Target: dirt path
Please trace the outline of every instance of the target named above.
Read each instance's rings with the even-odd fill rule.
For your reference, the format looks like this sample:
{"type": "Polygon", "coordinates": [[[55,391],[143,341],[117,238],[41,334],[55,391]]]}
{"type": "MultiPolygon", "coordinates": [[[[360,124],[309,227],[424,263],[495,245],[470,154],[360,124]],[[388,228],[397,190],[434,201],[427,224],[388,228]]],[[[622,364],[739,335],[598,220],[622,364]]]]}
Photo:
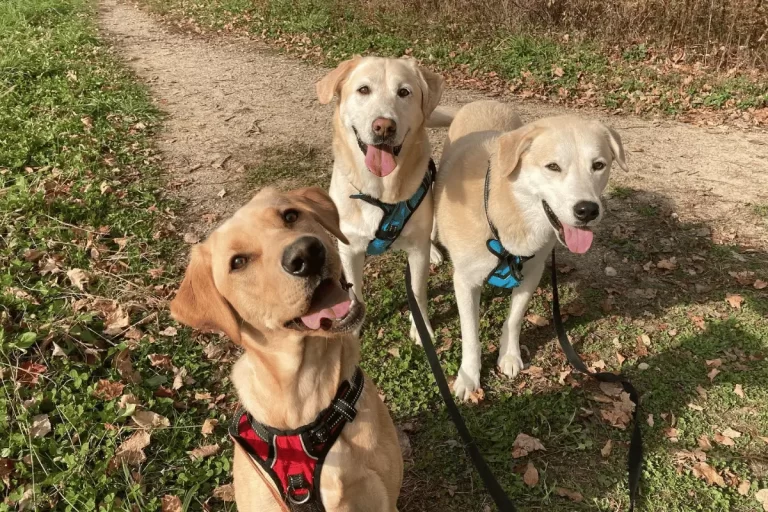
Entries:
{"type": "MultiPolygon", "coordinates": [[[[327,70],[279,55],[252,41],[218,40],[214,41],[173,33],[136,7],[114,0],[102,1],[101,23],[104,31],[131,66],[149,85],[161,109],[170,115],[158,143],[174,176],[171,192],[188,199],[191,228],[201,235],[215,222],[243,202],[250,193],[245,181],[248,169],[258,165],[265,151],[294,144],[313,148],[323,156],[317,175],[328,175],[331,137],[331,108],[318,104],[313,85],[327,70]]],[[[631,169],[629,173],[614,170],[613,185],[643,191],[626,193],[646,195],[646,201],[661,215],[677,214],[681,222],[710,226],[714,240],[725,240],[763,250],[768,246],[768,220],[756,214],[754,205],[768,205],[768,187],[764,181],[768,166],[768,134],[744,133],[726,128],[708,130],[670,121],[651,121],[630,117],[605,118],[622,133],[631,169]]],[[[525,119],[566,112],[561,108],[528,102],[517,105],[525,119]]],[[[448,90],[442,103],[454,106],[482,97],[478,94],[461,90],[448,90]]],[[[580,111],[582,115],[604,116],[596,112],[580,111]]],[[[433,134],[433,141],[440,141],[442,134],[433,134]]]]}

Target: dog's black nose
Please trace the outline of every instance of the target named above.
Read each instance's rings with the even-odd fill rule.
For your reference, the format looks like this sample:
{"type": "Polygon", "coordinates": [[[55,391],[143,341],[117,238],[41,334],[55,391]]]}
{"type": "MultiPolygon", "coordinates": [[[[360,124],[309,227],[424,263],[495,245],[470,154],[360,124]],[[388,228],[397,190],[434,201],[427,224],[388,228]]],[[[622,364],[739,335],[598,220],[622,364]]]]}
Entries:
{"type": "Polygon", "coordinates": [[[578,221],[589,222],[597,218],[600,212],[600,207],[598,203],[589,201],[580,201],[574,205],[574,215],[578,221]]]}
{"type": "Polygon", "coordinates": [[[397,129],[396,122],[392,119],[380,117],[374,120],[372,124],[372,129],[374,133],[378,136],[383,137],[390,137],[394,135],[397,129]]]}
{"type": "Polygon", "coordinates": [[[288,246],[284,251],[281,262],[282,266],[286,272],[298,277],[307,277],[320,275],[324,266],[326,257],[326,251],[322,242],[317,238],[310,236],[305,236],[298,239],[288,246]]]}

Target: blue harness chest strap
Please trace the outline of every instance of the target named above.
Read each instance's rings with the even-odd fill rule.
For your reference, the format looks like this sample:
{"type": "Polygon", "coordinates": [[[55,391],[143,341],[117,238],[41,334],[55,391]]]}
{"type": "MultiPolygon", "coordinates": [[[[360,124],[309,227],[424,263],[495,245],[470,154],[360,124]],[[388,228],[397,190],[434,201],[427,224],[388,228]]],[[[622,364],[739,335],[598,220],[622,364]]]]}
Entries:
{"type": "Polygon", "coordinates": [[[494,238],[487,240],[486,245],[487,249],[498,259],[498,264],[487,277],[487,283],[498,288],[511,289],[519,286],[522,281],[523,277],[522,271],[524,262],[532,258],[534,256],[520,256],[511,254],[503,247],[497,230],[490,218],[488,211],[489,185],[490,176],[490,162],[486,173],[484,189],[484,207],[486,218],[494,238]]]}
{"type": "Polygon", "coordinates": [[[436,167],[434,161],[430,158],[428,169],[418,189],[410,199],[393,204],[385,203],[366,194],[352,194],[350,198],[362,200],[381,209],[384,214],[375,234],[375,238],[369,242],[367,249],[367,255],[381,255],[392,245],[402,232],[408,221],[431,189],[436,175],[436,167]]]}

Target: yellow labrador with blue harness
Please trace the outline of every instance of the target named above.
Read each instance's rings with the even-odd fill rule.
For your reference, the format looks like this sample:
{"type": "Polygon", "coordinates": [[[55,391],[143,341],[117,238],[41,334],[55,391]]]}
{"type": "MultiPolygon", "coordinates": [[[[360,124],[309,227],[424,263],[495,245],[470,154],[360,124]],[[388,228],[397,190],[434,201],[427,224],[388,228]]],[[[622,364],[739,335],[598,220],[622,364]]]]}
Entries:
{"type": "MultiPolygon", "coordinates": [[[[423,316],[427,319],[427,283],[430,259],[438,264],[443,258],[430,239],[433,223],[432,185],[436,172],[425,127],[447,125],[451,118],[435,110],[442,95],[444,80],[440,76],[420,66],[412,58],[392,59],[359,56],[342,63],[316,84],[319,101],[325,105],[338,97],[333,119],[334,134],[333,139],[334,162],[330,193],[339,210],[342,231],[350,243],[339,247],[343,266],[357,297],[362,297],[364,263],[366,255],[379,255],[391,248],[406,250],[412,271],[416,299],[423,316]]],[[[412,324],[411,338],[419,340],[412,324]]]]}

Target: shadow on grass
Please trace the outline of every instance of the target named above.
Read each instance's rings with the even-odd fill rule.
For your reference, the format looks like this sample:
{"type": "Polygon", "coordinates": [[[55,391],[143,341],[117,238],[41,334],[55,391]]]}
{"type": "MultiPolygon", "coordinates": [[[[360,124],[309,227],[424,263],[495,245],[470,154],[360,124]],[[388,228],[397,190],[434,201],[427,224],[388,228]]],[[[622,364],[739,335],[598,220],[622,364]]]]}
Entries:
{"type": "MultiPolygon", "coordinates": [[[[768,295],[752,286],[768,266],[768,255],[734,245],[714,244],[709,226],[675,220],[673,204],[662,195],[621,188],[607,201],[611,212],[599,230],[596,247],[584,258],[560,254],[559,265],[577,269],[562,276],[560,286],[565,311],[573,311],[565,326],[586,363],[604,360],[609,370],[627,372],[641,394],[646,457],[640,510],[666,511],[685,510],[754,510],[754,498],[741,496],[735,491],[740,481],[766,478],[768,463],[766,444],[758,437],[768,434],[768,367],[762,359],[768,355],[768,295]],[[712,442],[707,462],[724,477],[726,488],[710,486],[690,473],[694,461],[676,452],[697,449],[702,434],[712,442]],[[717,444],[713,438],[729,426],[743,434],[732,447],[717,444]],[[739,295],[744,301],[735,308],[725,300],[728,294],[739,295]],[[615,278],[604,274],[606,265],[617,270],[615,278]],[[738,383],[745,396],[734,392],[738,383]]],[[[498,341],[508,306],[508,295],[486,288],[481,309],[481,339],[485,341],[483,381],[487,399],[479,405],[463,408],[468,424],[498,478],[523,510],[627,510],[626,444],[630,433],[608,426],[601,418],[601,404],[590,400],[600,389],[588,380],[577,376],[577,387],[558,384],[558,375],[566,366],[551,327],[524,327],[521,337],[533,364],[543,368],[543,378],[521,377],[510,381],[494,371],[498,341]],[[511,458],[512,442],[521,431],[541,439],[547,450],[519,460],[511,458]],[[520,477],[530,459],[542,476],[538,486],[527,488],[520,477]],[[578,504],[554,494],[555,486],[581,491],[585,500],[578,504]],[[614,451],[606,458],[599,453],[609,439],[614,451]]],[[[403,280],[404,257],[393,255],[368,262],[366,283],[369,314],[363,348],[364,366],[378,384],[396,418],[412,430],[413,453],[399,510],[494,510],[465,455],[440,400],[421,349],[410,343],[403,280]]],[[[430,280],[431,315],[446,375],[455,375],[460,361],[460,331],[449,266],[438,269],[430,280]]],[[[546,276],[531,308],[549,319],[550,287],[546,276]]]]}

